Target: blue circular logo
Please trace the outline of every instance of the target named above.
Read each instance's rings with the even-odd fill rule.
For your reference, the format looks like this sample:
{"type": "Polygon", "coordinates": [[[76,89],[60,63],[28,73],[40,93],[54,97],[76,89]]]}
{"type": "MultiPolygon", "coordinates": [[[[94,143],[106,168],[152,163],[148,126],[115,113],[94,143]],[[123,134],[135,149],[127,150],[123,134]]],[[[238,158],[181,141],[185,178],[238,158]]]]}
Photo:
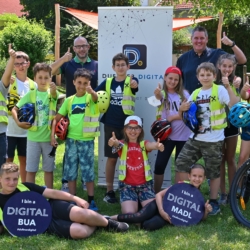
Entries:
{"type": "Polygon", "coordinates": [[[184,183],[179,183],[170,187],[167,191],[164,197],[163,202],[163,208],[165,212],[169,215],[171,219],[171,223],[176,226],[187,226],[196,224],[200,222],[203,217],[205,209],[205,204],[204,199],[201,193],[197,188],[190,184],[184,183]]]}
{"type": "Polygon", "coordinates": [[[3,214],[3,223],[8,230],[13,236],[24,237],[40,234],[45,232],[49,225],[51,221],[52,216],[51,207],[48,201],[41,195],[35,192],[31,191],[27,191],[23,192],[20,192],[11,197],[6,203],[4,207],[3,214]]]}

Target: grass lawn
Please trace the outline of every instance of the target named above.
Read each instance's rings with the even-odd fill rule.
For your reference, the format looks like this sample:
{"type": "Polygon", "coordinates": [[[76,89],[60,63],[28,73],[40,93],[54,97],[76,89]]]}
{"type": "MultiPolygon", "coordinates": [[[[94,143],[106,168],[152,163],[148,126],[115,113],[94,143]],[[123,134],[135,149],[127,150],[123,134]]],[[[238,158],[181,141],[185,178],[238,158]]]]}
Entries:
{"type": "MultiPolygon", "coordinates": [[[[182,227],[166,226],[160,230],[153,232],[147,232],[139,229],[137,226],[131,225],[129,232],[125,234],[109,233],[101,229],[97,230],[90,238],[83,240],[68,240],[45,234],[26,238],[17,238],[11,237],[6,233],[0,237],[0,250],[17,249],[26,249],[35,250],[41,249],[45,250],[56,249],[60,250],[67,249],[127,249],[131,250],[144,249],[242,249],[250,249],[250,230],[243,227],[237,223],[232,214],[229,205],[221,206],[221,213],[215,216],[210,216],[206,221],[191,227],[182,227]]],[[[112,205],[107,204],[102,200],[105,192],[105,188],[96,187],[95,198],[101,213],[109,215],[119,213],[120,207],[118,204],[112,205]]],[[[54,173],[54,188],[61,189],[61,183],[62,161],[64,150],[64,144],[60,144],[57,150],[56,163],[56,169],[54,173]]],[[[87,194],[82,190],[80,180],[78,186],[78,195],[86,200],[87,194]]],[[[205,198],[208,199],[208,188],[207,183],[204,183],[201,190],[205,198]]],[[[43,185],[43,173],[41,170],[37,176],[37,183],[43,185]]],[[[96,180],[97,178],[97,143],[95,146],[95,158],[96,180]]],[[[237,157],[238,159],[240,141],[239,141],[237,151],[237,157]]]]}

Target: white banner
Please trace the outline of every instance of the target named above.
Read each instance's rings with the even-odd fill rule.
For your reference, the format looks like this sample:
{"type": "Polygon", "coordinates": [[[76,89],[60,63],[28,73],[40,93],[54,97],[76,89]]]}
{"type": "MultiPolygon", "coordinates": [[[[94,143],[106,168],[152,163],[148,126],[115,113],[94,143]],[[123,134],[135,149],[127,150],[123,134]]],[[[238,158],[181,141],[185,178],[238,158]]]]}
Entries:
{"type": "MultiPolygon", "coordinates": [[[[118,53],[122,52],[128,56],[130,64],[130,69],[127,74],[133,74],[139,81],[139,90],[136,94],[136,107],[135,115],[140,116],[143,120],[143,126],[145,133],[145,139],[152,141],[154,140],[150,133],[151,124],[155,121],[156,108],[148,104],[147,98],[153,95],[158,83],[163,83],[163,76],[166,68],[172,65],[172,30],[173,8],[169,7],[98,7],[98,79],[99,85],[105,78],[114,76],[116,74],[112,69],[112,57],[118,53]]],[[[104,135],[103,126],[101,126],[101,135],[99,139],[98,162],[98,185],[102,186],[106,186],[105,173],[106,158],[104,156],[104,135]]],[[[169,186],[171,179],[171,165],[169,163],[165,172],[164,183],[164,187],[169,186]]],[[[154,151],[149,154],[149,160],[153,173],[157,151],[154,151]]],[[[114,183],[118,183],[116,177],[114,183]]]]}

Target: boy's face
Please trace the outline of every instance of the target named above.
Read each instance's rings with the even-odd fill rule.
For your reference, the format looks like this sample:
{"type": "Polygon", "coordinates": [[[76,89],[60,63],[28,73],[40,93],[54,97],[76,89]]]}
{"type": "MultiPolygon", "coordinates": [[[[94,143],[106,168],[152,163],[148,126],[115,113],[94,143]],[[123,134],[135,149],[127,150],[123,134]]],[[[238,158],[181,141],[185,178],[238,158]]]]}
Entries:
{"type": "Polygon", "coordinates": [[[50,72],[48,72],[41,70],[42,71],[38,71],[36,75],[34,76],[34,80],[37,84],[38,86],[38,90],[43,92],[48,90],[49,87],[51,82],[51,77],[49,73],[50,72]]]}
{"type": "Polygon", "coordinates": [[[213,72],[203,69],[201,69],[198,74],[197,77],[200,82],[205,89],[211,88],[211,87],[216,76],[213,73],[213,72]]]}
{"type": "Polygon", "coordinates": [[[0,178],[0,182],[2,186],[2,193],[5,194],[10,194],[15,191],[16,188],[18,183],[19,173],[19,172],[8,173],[4,172],[0,178]]]}
{"type": "Polygon", "coordinates": [[[83,96],[86,92],[86,88],[89,84],[90,86],[90,80],[88,78],[84,77],[77,77],[73,82],[74,86],[75,84],[76,91],[76,95],[79,96],[83,96]]]}
{"type": "Polygon", "coordinates": [[[30,65],[30,62],[25,59],[21,57],[19,58],[15,58],[14,66],[14,70],[15,70],[17,74],[27,74],[27,71],[30,65]]]}
{"type": "Polygon", "coordinates": [[[117,76],[126,76],[127,74],[128,69],[129,71],[130,66],[126,64],[127,63],[123,60],[118,60],[120,61],[115,61],[115,63],[112,67],[114,71],[115,71],[117,76]]]}

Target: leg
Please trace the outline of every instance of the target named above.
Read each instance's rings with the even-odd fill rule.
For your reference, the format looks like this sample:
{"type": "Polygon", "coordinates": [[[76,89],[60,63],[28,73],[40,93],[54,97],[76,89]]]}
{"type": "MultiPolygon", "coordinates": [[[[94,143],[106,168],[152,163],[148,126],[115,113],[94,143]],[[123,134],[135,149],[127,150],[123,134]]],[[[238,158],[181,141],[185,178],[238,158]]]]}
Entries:
{"type": "Polygon", "coordinates": [[[138,201],[127,200],[129,201],[125,201],[121,203],[121,209],[123,214],[129,213],[132,214],[137,212],[138,210],[138,201]]]}
{"type": "Polygon", "coordinates": [[[22,156],[18,156],[20,165],[20,171],[21,181],[24,182],[26,181],[26,157],[22,156]]]}
{"type": "Polygon", "coordinates": [[[106,179],[107,191],[108,192],[112,190],[113,190],[113,184],[115,173],[115,169],[117,161],[117,158],[107,158],[105,170],[106,179]]]}
{"type": "Polygon", "coordinates": [[[74,181],[68,181],[69,193],[73,195],[76,195],[76,180],[72,180],[74,181]]]}
{"type": "Polygon", "coordinates": [[[72,223],[70,227],[70,235],[72,238],[73,239],[84,239],[88,237],[93,234],[96,229],[96,227],[92,226],[85,225],[77,223],[72,223]]]}
{"type": "Polygon", "coordinates": [[[148,231],[158,230],[159,229],[168,224],[168,222],[162,218],[159,214],[155,215],[150,219],[145,221],[144,222],[142,225],[142,228],[148,231]]]}
{"type": "Polygon", "coordinates": [[[31,172],[27,171],[26,177],[26,181],[28,182],[35,183],[36,172],[31,172]]]}
{"type": "Polygon", "coordinates": [[[1,133],[3,134],[0,134],[0,149],[1,147],[0,154],[0,166],[2,166],[2,164],[6,162],[7,154],[7,138],[5,133],[1,133]]]}
{"type": "Polygon", "coordinates": [[[53,189],[53,172],[48,172],[44,171],[44,182],[47,188],[49,188],[53,189]]]}
{"type": "Polygon", "coordinates": [[[220,178],[215,178],[217,179],[210,179],[210,199],[215,200],[217,200],[218,192],[220,185],[220,178]]]}
{"type": "Polygon", "coordinates": [[[237,168],[240,168],[243,164],[249,157],[250,153],[250,140],[248,141],[242,139],[241,142],[240,150],[240,154],[238,163],[237,168]]]}
{"type": "Polygon", "coordinates": [[[18,137],[17,140],[17,149],[18,155],[20,166],[20,173],[22,182],[25,182],[26,174],[26,157],[27,151],[26,153],[27,147],[27,138],[25,137],[18,137]]]}
{"type": "Polygon", "coordinates": [[[220,167],[220,188],[221,194],[226,194],[226,188],[225,177],[226,173],[225,169],[226,155],[226,140],[225,138],[223,145],[222,152],[223,156],[222,161],[220,167]]]}

